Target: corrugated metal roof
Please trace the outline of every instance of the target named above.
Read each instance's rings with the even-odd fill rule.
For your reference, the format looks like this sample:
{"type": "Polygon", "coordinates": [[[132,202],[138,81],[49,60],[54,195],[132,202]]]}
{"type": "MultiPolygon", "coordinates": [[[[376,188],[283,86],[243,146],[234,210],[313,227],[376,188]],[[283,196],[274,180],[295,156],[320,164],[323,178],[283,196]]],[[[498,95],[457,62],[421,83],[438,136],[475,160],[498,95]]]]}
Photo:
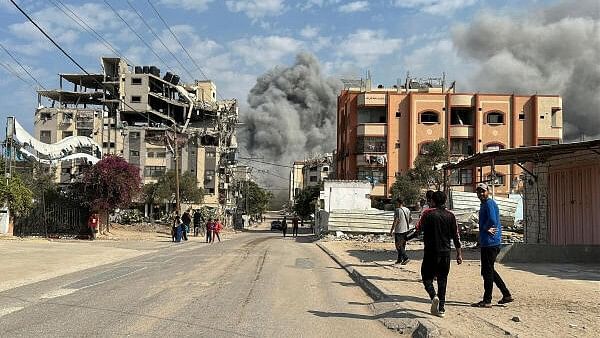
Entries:
{"type": "Polygon", "coordinates": [[[554,145],[536,146],[498,150],[481,153],[474,155],[454,164],[445,165],[443,169],[456,169],[475,166],[489,166],[493,159],[495,165],[511,164],[529,162],[543,162],[549,157],[562,154],[566,154],[581,150],[592,150],[596,152],[600,155],[600,140],[589,141],[563,144],[554,145]]]}

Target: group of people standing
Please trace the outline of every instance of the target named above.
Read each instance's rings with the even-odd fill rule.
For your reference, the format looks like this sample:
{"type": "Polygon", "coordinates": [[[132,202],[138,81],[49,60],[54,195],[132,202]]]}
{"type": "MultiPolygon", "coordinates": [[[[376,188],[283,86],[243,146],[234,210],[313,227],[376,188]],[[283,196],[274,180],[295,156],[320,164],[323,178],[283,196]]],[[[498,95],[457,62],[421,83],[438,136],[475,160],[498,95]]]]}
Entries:
{"type": "MultiPolygon", "coordinates": [[[[199,210],[195,210],[192,217],[191,209],[186,210],[182,216],[176,216],[172,228],[172,238],[173,242],[181,242],[181,240],[187,241],[190,230],[190,226],[193,220],[194,236],[198,237],[201,231],[203,220],[202,216],[199,210]]],[[[220,235],[219,235],[223,228],[222,224],[218,218],[211,218],[205,223],[206,243],[213,243],[215,238],[216,237],[220,243],[220,235]]]]}
{"type": "MultiPolygon", "coordinates": [[[[431,300],[431,313],[440,317],[445,316],[446,288],[450,266],[451,240],[456,250],[456,261],[459,266],[463,260],[461,243],[456,219],[453,213],[446,209],[446,193],[439,191],[430,191],[426,195],[427,203],[422,210],[420,218],[414,230],[410,230],[410,210],[404,206],[401,200],[396,201],[397,207],[394,214],[394,221],[390,232],[394,235],[398,258],[397,263],[404,265],[408,263],[409,259],[405,249],[406,242],[420,233],[423,233],[424,251],[421,267],[422,283],[431,300]],[[433,283],[437,279],[437,293],[433,283]]],[[[481,273],[484,283],[483,300],[472,304],[473,307],[488,308],[492,307],[492,293],[494,283],[501,290],[502,297],[497,304],[506,304],[514,300],[506,285],[494,267],[497,255],[500,251],[502,226],[500,222],[499,209],[497,203],[490,198],[487,184],[479,183],[476,189],[477,195],[481,202],[479,213],[479,243],[481,250],[481,273]]]]}
{"type": "MultiPolygon", "coordinates": [[[[297,237],[298,235],[299,220],[298,216],[294,216],[292,219],[292,227],[293,237],[297,237]]],[[[284,217],[282,221],[282,229],[283,237],[286,237],[287,233],[287,227],[288,229],[287,222],[287,217],[284,216],[284,217]]]]}

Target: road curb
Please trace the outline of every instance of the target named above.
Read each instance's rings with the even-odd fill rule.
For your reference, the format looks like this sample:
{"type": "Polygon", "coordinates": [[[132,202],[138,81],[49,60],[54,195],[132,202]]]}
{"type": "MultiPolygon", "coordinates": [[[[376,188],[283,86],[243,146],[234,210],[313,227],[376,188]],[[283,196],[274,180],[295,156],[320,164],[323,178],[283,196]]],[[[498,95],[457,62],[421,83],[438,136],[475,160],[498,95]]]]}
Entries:
{"type": "MultiPolygon", "coordinates": [[[[316,245],[328,255],[341,267],[346,271],[349,275],[371,298],[377,302],[386,302],[390,304],[395,304],[393,300],[390,296],[391,292],[384,288],[375,285],[350,264],[345,261],[321,243],[317,242],[316,245]]],[[[432,323],[423,319],[401,320],[397,319],[391,320],[384,318],[380,318],[380,320],[387,328],[405,333],[409,330],[412,331],[412,336],[422,338],[430,338],[439,336],[439,329],[432,323]]],[[[388,312],[390,306],[384,306],[374,303],[372,306],[376,314],[388,312]]]]}

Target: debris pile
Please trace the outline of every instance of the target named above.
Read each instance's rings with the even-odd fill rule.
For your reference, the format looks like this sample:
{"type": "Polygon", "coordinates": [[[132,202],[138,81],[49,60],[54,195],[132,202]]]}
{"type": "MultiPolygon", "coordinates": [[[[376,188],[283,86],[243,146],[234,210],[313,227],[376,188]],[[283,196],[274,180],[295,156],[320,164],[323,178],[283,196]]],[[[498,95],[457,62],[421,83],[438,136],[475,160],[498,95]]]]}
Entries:
{"type": "Polygon", "coordinates": [[[374,242],[375,243],[379,243],[394,242],[394,238],[390,236],[383,234],[355,234],[345,233],[341,231],[336,231],[335,234],[331,233],[326,235],[324,238],[330,241],[343,241],[347,240],[368,243],[374,242]]]}

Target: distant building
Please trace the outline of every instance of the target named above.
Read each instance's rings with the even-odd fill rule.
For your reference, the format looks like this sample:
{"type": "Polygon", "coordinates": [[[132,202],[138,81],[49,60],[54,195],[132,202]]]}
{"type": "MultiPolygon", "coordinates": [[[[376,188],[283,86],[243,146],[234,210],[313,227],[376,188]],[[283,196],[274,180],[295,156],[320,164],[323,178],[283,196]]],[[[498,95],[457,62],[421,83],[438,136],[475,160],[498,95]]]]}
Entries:
{"type": "MultiPolygon", "coordinates": [[[[228,189],[228,182],[237,147],[235,128],[238,118],[237,100],[217,100],[216,87],[212,81],[196,81],[192,83],[180,83],[180,77],[167,71],[161,78],[160,70],[153,66],[130,66],[122,58],[105,57],[101,59],[103,72],[96,74],[59,74],[60,89],[38,91],[39,107],[35,113],[35,136],[44,143],[56,143],[69,136],[89,136],[101,145],[103,154],[118,154],[129,162],[138,166],[144,183],[156,182],[166,171],[175,169],[175,144],[179,145],[179,172],[190,172],[196,177],[197,185],[205,190],[204,205],[216,207],[231,204],[232,196],[228,189]]],[[[59,164],[56,181],[63,184],[71,183],[80,171],[82,163],[74,160],[59,164]]]]}
{"type": "MultiPolygon", "coordinates": [[[[452,159],[458,160],[466,156],[487,151],[536,145],[558,144],[562,142],[563,128],[562,98],[557,95],[533,95],[527,96],[512,94],[457,93],[453,85],[447,88],[442,80],[426,81],[407,80],[405,84],[387,88],[380,86],[371,89],[370,79],[353,83],[348,82],[338,97],[336,178],[342,180],[370,180],[374,185],[373,196],[381,198],[390,197],[390,188],[398,174],[404,173],[412,166],[418,154],[426,152],[428,143],[441,138],[447,138],[452,159]]],[[[452,173],[449,179],[455,190],[474,191],[475,183],[483,181],[494,182],[498,193],[507,194],[516,188],[517,178],[522,170],[516,164],[495,167],[495,177],[490,176],[491,168],[465,168],[452,173]]]]}
{"type": "Polygon", "coordinates": [[[309,159],[306,159],[302,161],[295,161],[290,171],[289,192],[289,196],[291,204],[300,191],[310,186],[314,186],[319,185],[330,177],[333,160],[333,154],[329,153],[322,155],[317,155],[309,159]]]}

